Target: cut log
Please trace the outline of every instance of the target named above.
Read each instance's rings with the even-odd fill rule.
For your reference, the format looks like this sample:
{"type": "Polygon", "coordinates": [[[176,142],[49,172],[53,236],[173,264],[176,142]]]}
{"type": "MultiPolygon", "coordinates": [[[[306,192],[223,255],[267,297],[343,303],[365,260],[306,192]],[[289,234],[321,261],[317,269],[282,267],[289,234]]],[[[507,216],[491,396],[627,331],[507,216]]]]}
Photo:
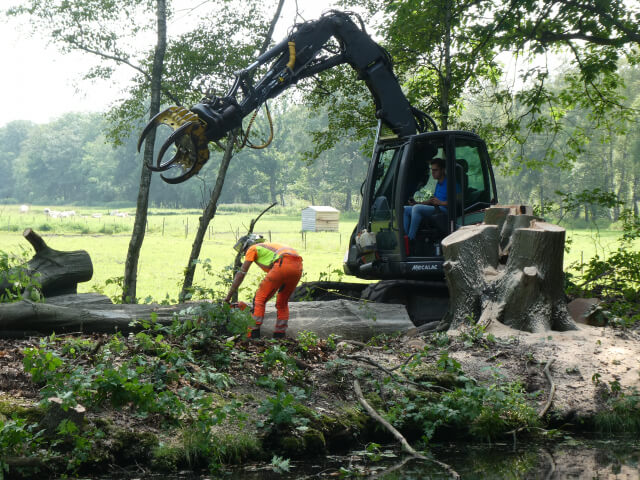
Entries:
{"type": "Polygon", "coordinates": [[[88,253],[84,250],[67,252],[55,250],[46,245],[45,241],[35,232],[28,227],[23,233],[24,238],[34,247],[35,255],[27,263],[14,269],[7,275],[0,278],[0,292],[13,288],[12,275],[21,270],[35,282],[40,285],[40,289],[45,297],[77,292],[77,283],[89,281],[92,277],[93,273],[92,261],[88,253]]]}
{"type": "MultiPolygon", "coordinates": [[[[169,325],[177,315],[189,308],[194,313],[183,313],[183,319],[197,314],[198,303],[179,304],[169,306],[154,304],[110,304],[99,302],[97,294],[80,294],[76,300],[69,296],[47,298],[47,303],[36,303],[26,300],[13,303],[0,304],[0,338],[14,338],[69,333],[127,333],[142,330],[140,324],[132,325],[133,320],[149,320],[152,315],[157,323],[169,325]],[[85,295],[89,298],[87,304],[81,301],[85,295]]],[[[366,341],[375,335],[403,332],[414,327],[403,305],[341,300],[314,302],[299,302],[289,303],[290,317],[287,336],[294,337],[301,331],[312,331],[323,339],[334,333],[344,339],[366,341]]],[[[271,336],[276,320],[276,310],[274,304],[268,304],[262,330],[264,336],[271,336]]]]}
{"type": "MultiPolygon", "coordinates": [[[[142,330],[140,326],[129,325],[136,320],[149,320],[153,314],[159,324],[170,324],[176,313],[186,308],[185,304],[169,306],[160,306],[156,304],[96,304],[91,300],[89,304],[73,303],[67,306],[50,303],[37,303],[26,300],[12,303],[0,304],[0,336],[4,338],[20,338],[30,336],[71,333],[113,333],[120,332],[125,333],[142,330]]],[[[55,301],[55,297],[47,299],[48,302],[55,301]]]]}
{"type": "Polygon", "coordinates": [[[559,226],[544,222],[528,213],[520,215],[514,209],[497,207],[488,210],[485,223],[462,228],[445,238],[442,243],[445,260],[444,269],[450,296],[449,310],[443,322],[450,328],[457,328],[471,321],[486,325],[494,319],[513,328],[531,332],[554,330],[562,331],[578,329],[567,310],[563,289],[563,261],[565,230],[559,226]]]}

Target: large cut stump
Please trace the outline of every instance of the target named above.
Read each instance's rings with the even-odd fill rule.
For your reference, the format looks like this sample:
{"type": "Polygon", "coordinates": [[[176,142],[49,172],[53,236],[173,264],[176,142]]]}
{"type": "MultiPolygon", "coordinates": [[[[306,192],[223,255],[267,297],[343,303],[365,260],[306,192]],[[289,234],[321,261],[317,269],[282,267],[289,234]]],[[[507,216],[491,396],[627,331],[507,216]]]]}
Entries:
{"type": "MultiPolygon", "coordinates": [[[[40,285],[40,289],[45,297],[77,292],[77,284],[92,279],[93,271],[92,261],[88,253],[84,250],[67,252],[50,248],[40,236],[28,227],[23,233],[24,238],[34,247],[35,253],[32,259],[18,268],[40,285]]],[[[0,277],[0,292],[14,288],[10,277],[17,272],[15,268],[8,276],[0,277]]]]}
{"type": "Polygon", "coordinates": [[[484,224],[464,227],[445,238],[442,243],[445,260],[444,269],[450,295],[449,310],[443,322],[451,328],[456,328],[471,321],[484,325],[495,319],[513,328],[531,332],[554,330],[562,331],[578,329],[568,312],[563,289],[563,261],[565,230],[557,225],[551,224],[529,214],[521,214],[519,208],[507,207],[493,207],[486,212],[484,224]]]}

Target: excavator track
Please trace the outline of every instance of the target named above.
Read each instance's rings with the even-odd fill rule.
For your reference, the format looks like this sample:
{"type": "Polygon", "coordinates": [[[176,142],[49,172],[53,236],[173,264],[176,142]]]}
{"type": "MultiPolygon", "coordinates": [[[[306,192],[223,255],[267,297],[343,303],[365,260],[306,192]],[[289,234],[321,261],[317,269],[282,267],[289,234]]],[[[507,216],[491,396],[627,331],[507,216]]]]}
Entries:
{"type": "Polygon", "coordinates": [[[340,299],[363,300],[381,303],[389,303],[405,305],[410,318],[417,327],[428,323],[440,321],[448,310],[449,294],[445,281],[431,281],[409,280],[399,280],[385,280],[371,284],[326,281],[306,282],[298,286],[292,295],[291,301],[323,301],[340,299]]]}

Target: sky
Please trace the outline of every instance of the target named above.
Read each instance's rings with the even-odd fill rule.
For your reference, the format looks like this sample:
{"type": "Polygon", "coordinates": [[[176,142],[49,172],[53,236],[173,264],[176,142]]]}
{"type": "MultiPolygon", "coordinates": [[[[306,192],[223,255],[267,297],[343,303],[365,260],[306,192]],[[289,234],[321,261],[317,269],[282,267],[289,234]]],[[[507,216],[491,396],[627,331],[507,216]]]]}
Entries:
{"type": "MultiPolygon", "coordinates": [[[[13,20],[0,20],[0,63],[2,70],[0,77],[0,128],[13,120],[28,120],[38,123],[46,123],[68,112],[104,112],[113,102],[122,97],[122,90],[133,71],[127,66],[118,71],[113,81],[82,81],[83,73],[98,61],[91,56],[80,53],[62,54],[53,46],[48,46],[45,37],[35,36],[20,21],[13,20]]],[[[283,38],[288,27],[294,23],[296,0],[285,0],[285,5],[274,37],[275,41],[283,38]]],[[[298,7],[306,19],[316,18],[331,5],[331,1],[297,0],[298,7]]],[[[186,28],[190,24],[196,23],[192,15],[180,14],[180,4],[205,3],[201,0],[174,0],[173,5],[178,11],[177,20],[168,26],[169,33],[186,28]]],[[[8,7],[20,0],[2,0],[2,7],[8,7]]]]}

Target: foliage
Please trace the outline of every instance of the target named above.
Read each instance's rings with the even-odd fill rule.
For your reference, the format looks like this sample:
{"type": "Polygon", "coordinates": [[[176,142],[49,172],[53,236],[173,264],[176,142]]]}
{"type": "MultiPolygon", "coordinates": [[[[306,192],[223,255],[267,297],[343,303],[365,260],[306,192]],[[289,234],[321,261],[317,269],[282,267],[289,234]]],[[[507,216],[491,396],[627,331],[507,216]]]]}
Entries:
{"type": "Polygon", "coordinates": [[[625,208],[620,215],[623,229],[623,233],[618,242],[617,248],[609,253],[605,253],[601,256],[597,254],[583,263],[574,268],[582,274],[572,276],[566,292],[572,295],[599,297],[604,301],[602,308],[609,311],[610,322],[614,326],[629,327],[640,321],[640,252],[632,245],[640,239],[640,220],[625,208]]]}
{"type": "Polygon", "coordinates": [[[38,431],[35,425],[31,425],[27,424],[26,420],[15,415],[10,419],[3,420],[0,416],[0,452],[3,452],[0,456],[0,478],[3,478],[3,471],[8,473],[9,467],[2,459],[6,456],[26,456],[37,451],[41,441],[42,431],[38,431]]]}
{"type": "Polygon", "coordinates": [[[276,455],[272,457],[271,464],[272,469],[276,473],[284,473],[290,471],[290,460],[280,457],[276,455]]]}
{"type": "Polygon", "coordinates": [[[619,385],[611,387],[609,398],[606,400],[607,404],[607,409],[597,414],[595,419],[596,427],[599,432],[610,433],[635,433],[640,432],[640,394],[636,388],[629,389],[622,391],[619,385]]]}
{"type": "Polygon", "coordinates": [[[40,273],[31,273],[26,265],[29,257],[28,253],[23,249],[20,254],[14,254],[0,250],[0,284],[5,284],[4,290],[0,292],[0,303],[8,303],[21,300],[24,298],[34,301],[40,301],[41,297],[39,292],[40,286],[38,280],[40,273]]]}
{"type": "Polygon", "coordinates": [[[205,277],[214,278],[214,287],[207,287],[195,283],[187,289],[187,294],[184,300],[198,300],[216,298],[222,298],[228,290],[233,280],[233,265],[227,265],[221,270],[215,269],[209,258],[202,260],[195,260],[194,264],[199,265],[205,277]]]}
{"type": "MultiPolygon", "coordinates": [[[[398,427],[418,429],[427,443],[433,437],[437,430],[451,428],[471,436],[481,438],[494,438],[514,428],[538,425],[538,419],[535,410],[529,405],[527,396],[521,384],[517,382],[508,382],[496,377],[495,383],[481,386],[467,379],[462,387],[457,387],[452,391],[446,391],[436,396],[430,393],[418,392],[403,388],[387,412],[389,419],[398,427]]],[[[439,365],[443,370],[460,372],[458,364],[445,354],[440,357],[439,365]]]]}
{"type": "Polygon", "coordinates": [[[232,334],[245,329],[246,314],[229,311],[227,306],[203,310],[185,312],[170,327],[163,327],[151,321],[140,324],[147,329],[125,339],[117,335],[93,353],[96,348],[65,341],[53,335],[47,339],[43,339],[39,347],[29,348],[24,351],[24,367],[35,383],[44,384],[42,392],[45,398],[55,395],[63,399],[65,405],[81,404],[92,407],[107,405],[114,407],[126,407],[143,416],[152,413],[160,413],[170,421],[174,421],[186,414],[186,404],[192,403],[220,421],[229,413],[223,408],[207,405],[198,386],[209,385],[222,391],[231,385],[231,380],[227,374],[218,371],[218,367],[228,365],[228,347],[218,339],[221,333],[232,334]],[[187,366],[201,355],[203,347],[208,351],[208,360],[204,366],[192,372],[187,366]],[[187,385],[167,391],[166,386],[176,384],[180,378],[187,379],[187,385]],[[89,364],[73,365],[79,356],[90,360],[89,364]],[[189,382],[196,386],[195,391],[189,382]]]}

